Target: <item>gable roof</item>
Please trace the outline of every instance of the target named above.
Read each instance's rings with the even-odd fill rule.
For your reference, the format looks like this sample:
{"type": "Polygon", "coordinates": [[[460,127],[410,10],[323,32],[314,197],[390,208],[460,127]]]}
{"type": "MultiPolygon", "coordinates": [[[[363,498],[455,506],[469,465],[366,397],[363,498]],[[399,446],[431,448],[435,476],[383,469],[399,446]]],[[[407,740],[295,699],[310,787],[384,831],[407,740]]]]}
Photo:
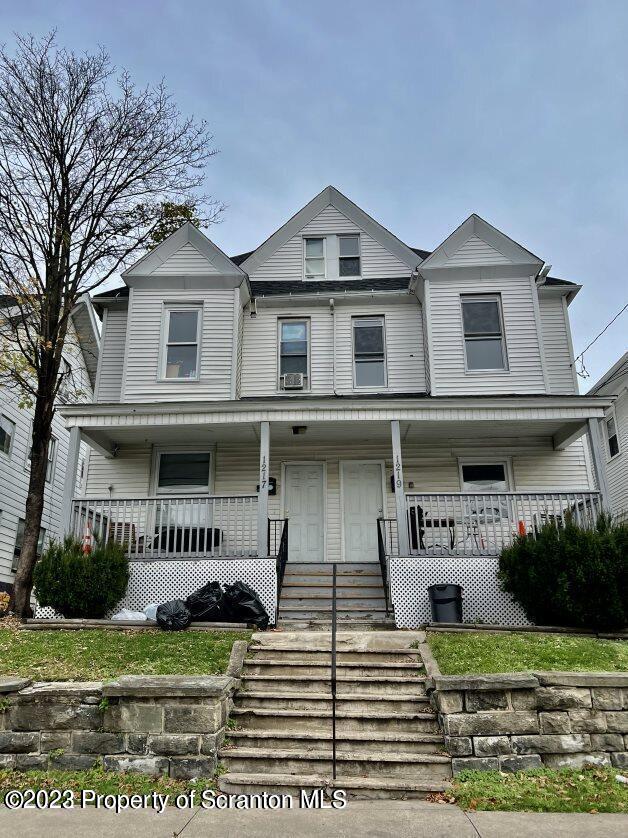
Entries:
{"type": "Polygon", "coordinates": [[[320,214],[327,206],[331,205],[348,218],[412,270],[420,263],[422,258],[393,234],[332,186],[328,186],[324,189],[241,262],[242,269],[250,275],[256,272],[263,263],[284,244],[294,236],[306,225],[320,214]]]}
{"type": "Polygon", "coordinates": [[[428,256],[419,266],[420,273],[434,269],[461,268],[484,266],[528,266],[538,272],[545,262],[477,215],[473,213],[428,256]]]}
{"type": "MultiPolygon", "coordinates": [[[[141,258],[132,266],[121,274],[123,278],[144,277],[152,275],[160,269],[168,259],[184,248],[191,246],[207,261],[207,275],[216,275],[238,277],[244,278],[244,272],[228,256],[190,222],[185,222],[181,227],[169,236],[155,248],[141,258]]],[[[202,275],[202,271],[194,270],[197,276],[202,275]]]]}
{"type": "MultiPolygon", "coordinates": [[[[589,390],[587,395],[594,395],[613,384],[619,385],[620,381],[624,376],[628,377],[628,350],[623,355],[589,390]]],[[[622,387],[618,386],[615,390],[611,388],[605,394],[609,394],[619,392],[622,387]]]]}

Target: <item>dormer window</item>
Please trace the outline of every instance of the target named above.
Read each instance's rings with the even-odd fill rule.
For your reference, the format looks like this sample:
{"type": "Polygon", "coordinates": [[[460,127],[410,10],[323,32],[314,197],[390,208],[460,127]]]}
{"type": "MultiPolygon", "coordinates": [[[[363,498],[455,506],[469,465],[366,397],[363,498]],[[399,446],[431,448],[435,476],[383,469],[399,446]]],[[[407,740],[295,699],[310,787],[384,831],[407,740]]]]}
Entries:
{"type": "Polygon", "coordinates": [[[339,249],[339,277],[359,277],[361,273],[359,235],[344,235],[338,237],[339,249]]]}
{"type": "Polygon", "coordinates": [[[162,362],[161,377],[167,379],[178,379],[191,380],[199,378],[199,356],[201,324],[201,305],[192,306],[172,304],[166,307],[164,311],[164,344],[162,354],[162,362]]]}
{"type": "Polygon", "coordinates": [[[305,238],[304,243],[305,269],[305,279],[323,279],[326,277],[325,254],[325,238],[305,238]]]}

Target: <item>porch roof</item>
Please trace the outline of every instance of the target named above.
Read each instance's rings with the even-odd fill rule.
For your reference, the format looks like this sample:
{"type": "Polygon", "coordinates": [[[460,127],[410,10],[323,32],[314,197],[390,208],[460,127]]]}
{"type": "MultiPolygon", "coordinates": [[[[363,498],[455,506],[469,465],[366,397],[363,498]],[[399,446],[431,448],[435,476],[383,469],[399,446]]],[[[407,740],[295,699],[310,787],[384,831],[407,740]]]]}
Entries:
{"type": "Polygon", "coordinates": [[[304,442],[351,442],[357,439],[390,444],[390,420],[400,420],[402,440],[417,441],[429,439],[528,438],[552,438],[554,447],[563,448],[582,434],[589,418],[602,418],[611,400],[603,397],[571,396],[534,396],[530,397],[424,397],[389,400],[309,398],[272,399],[186,403],[182,402],[74,405],[59,409],[69,427],[79,427],[86,441],[107,454],[116,445],[182,442],[182,426],[185,426],[185,442],[258,442],[260,422],[270,421],[272,441],[297,441],[292,431],[293,425],[307,425],[307,432],[298,438],[304,442]],[[357,422],[361,427],[356,436],[357,422]]]}

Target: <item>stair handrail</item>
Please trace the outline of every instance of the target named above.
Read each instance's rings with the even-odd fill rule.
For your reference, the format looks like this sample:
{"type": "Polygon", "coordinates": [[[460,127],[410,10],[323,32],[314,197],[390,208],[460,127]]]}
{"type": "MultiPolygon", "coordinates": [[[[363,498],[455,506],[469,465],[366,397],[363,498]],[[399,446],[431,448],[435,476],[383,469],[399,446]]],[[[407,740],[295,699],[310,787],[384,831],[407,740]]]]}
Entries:
{"type": "Polygon", "coordinates": [[[332,706],[332,779],[336,780],[337,773],[336,756],[336,698],[337,676],[336,670],[337,620],[337,607],[336,596],[337,574],[337,565],[334,561],[332,565],[332,612],[331,635],[331,684],[332,706]]]}
{"type": "MultiPolygon", "coordinates": [[[[280,542],[276,560],[277,584],[277,608],[278,610],[282,590],[288,556],[288,518],[283,519],[272,519],[275,526],[280,520],[283,524],[280,542]]],[[[270,528],[270,519],[269,526],[270,528]]]]}
{"type": "Polygon", "coordinates": [[[384,538],[382,532],[382,528],[386,522],[384,518],[377,518],[378,555],[384,591],[386,616],[388,617],[390,613],[390,601],[389,592],[387,556],[384,538]]]}

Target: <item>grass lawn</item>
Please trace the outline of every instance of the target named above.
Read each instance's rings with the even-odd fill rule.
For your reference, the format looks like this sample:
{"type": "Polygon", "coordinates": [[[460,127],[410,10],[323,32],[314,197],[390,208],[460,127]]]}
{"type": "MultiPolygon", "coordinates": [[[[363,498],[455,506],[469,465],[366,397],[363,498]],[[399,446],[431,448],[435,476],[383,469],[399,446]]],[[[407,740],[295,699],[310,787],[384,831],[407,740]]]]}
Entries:
{"type": "Polygon", "coordinates": [[[0,676],[15,675],[41,681],[70,680],[101,680],[113,678],[121,674],[196,675],[225,673],[234,640],[250,639],[251,632],[165,632],[158,630],[130,631],[82,630],[20,631],[0,628],[0,676]]]}
{"type": "Polygon", "coordinates": [[[92,789],[98,794],[149,794],[153,792],[170,795],[171,803],[177,795],[193,789],[199,794],[205,789],[216,788],[215,780],[208,778],[198,778],[192,782],[176,780],[165,777],[152,777],[136,773],[105,772],[101,767],[84,771],[42,771],[20,772],[0,769],[0,805],[4,800],[5,795],[9,790],[48,789],[72,790],[76,801],[78,792],[85,789],[92,789]]]}
{"type": "Polygon", "coordinates": [[[493,634],[485,631],[452,633],[433,632],[428,634],[428,642],[443,674],[450,675],[513,672],[535,670],[591,671],[628,671],[628,641],[599,640],[598,638],[555,634],[519,633],[493,634]]]}
{"type": "Polygon", "coordinates": [[[589,766],[581,769],[564,769],[559,771],[544,769],[514,774],[502,774],[498,772],[463,772],[454,780],[453,795],[456,803],[464,809],[482,810],[554,812],[585,812],[628,813],[628,786],[614,779],[619,772],[615,769],[589,766]]]}

